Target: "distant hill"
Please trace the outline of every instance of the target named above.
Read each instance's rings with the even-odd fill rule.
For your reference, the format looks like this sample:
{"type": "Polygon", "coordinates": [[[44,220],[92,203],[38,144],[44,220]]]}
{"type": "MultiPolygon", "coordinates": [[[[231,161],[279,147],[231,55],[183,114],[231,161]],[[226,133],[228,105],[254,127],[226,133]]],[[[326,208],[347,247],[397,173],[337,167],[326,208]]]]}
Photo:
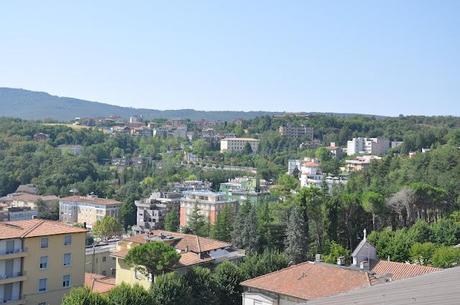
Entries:
{"type": "Polygon", "coordinates": [[[236,119],[248,119],[263,115],[271,115],[275,112],[253,111],[248,112],[238,111],[198,111],[190,109],[170,110],[165,110],[139,109],[127,107],[123,107],[97,102],[65,97],[54,96],[44,92],[31,91],[22,89],[6,88],[0,88],[0,117],[12,117],[26,119],[50,119],[62,121],[68,121],[78,117],[101,117],[113,115],[117,115],[126,118],[133,115],[141,115],[147,119],[159,118],[174,119],[187,119],[196,120],[203,119],[228,121],[236,119]]]}

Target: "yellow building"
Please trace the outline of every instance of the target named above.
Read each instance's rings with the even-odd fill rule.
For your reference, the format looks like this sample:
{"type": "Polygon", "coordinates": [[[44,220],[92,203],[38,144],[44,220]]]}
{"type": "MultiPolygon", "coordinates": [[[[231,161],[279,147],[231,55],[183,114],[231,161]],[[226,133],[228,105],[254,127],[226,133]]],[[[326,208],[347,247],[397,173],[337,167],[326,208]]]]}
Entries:
{"type": "Polygon", "coordinates": [[[64,295],[73,287],[79,287],[84,285],[85,243],[87,229],[71,227],[55,221],[35,219],[29,220],[0,223],[0,303],[11,305],[59,305],[64,295]]]}
{"type": "Polygon", "coordinates": [[[102,220],[106,216],[110,216],[116,218],[118,218],[120,208],[122,203],[118,201],[110,199],[99,198],[93,195],[86,196],[72,196],[61,198],[59,201],[59,220],[68,223],[76,224],[74,223],[85,224],[90,229],[98,220],[102,220]]]}
{"type": "Polygon", "coordinates": [[[180,255],[180,261],[172,268],[179,273],[184,273],[191,267],[200,265],[201,266],[211,267],[214,265],[226,260],[238,260],[244,257],[244,251],[233,248],[230,244],[220,241],[189,234],[185,234],[160,230],[154,230],[147,234],[136,235],[123,240],[118,243],[117,251],[112,254],[116,259],[116,285],[120,285],[121,283],[138,284],[146,288],[150,288],[152,281],[152,276],[146,276],[127,265],[124,260],[130,249],[134,247],[148,242],[157,241],[165,242],[175,248],[180,255]]]}

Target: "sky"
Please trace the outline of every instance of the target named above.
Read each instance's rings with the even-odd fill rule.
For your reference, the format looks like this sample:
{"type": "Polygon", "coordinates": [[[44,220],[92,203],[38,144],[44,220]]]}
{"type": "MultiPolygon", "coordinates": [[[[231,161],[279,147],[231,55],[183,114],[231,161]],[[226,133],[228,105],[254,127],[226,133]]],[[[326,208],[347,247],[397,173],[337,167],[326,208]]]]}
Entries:
{"type": "Polygon", "coordinates": [[[460,1],[388,0],[375,1],[243,0],[125,1],[16,0],[0,2],[0,86],[42,91],[55,95],[73,97],[138,108],[168,109],[300,111],[379,114],[384,115],[414,114],[437,115],[460,115],[460,1]]]}

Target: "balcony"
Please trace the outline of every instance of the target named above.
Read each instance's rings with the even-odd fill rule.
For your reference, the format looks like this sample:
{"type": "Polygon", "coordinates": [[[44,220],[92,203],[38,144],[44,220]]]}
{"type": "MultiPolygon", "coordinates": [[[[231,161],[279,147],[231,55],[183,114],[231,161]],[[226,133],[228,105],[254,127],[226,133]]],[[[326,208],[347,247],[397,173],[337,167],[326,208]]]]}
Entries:
{"type": "Polygon", "coordinates": [[[0,252],[0,260],[13,259],[17,258],[24,257],[27,255],[27,249],[23,248],[24,249],[17,249],[10,251],[4,251],[0,252]]]}
{"type": "Polygon", "coordinates": [[[5,274],[0,274],[0,285],[13,283],[23,281],[27,280],[26,279],[26,277],[23,272],[16,272],[14,273],[9,275],[5,274]]]}

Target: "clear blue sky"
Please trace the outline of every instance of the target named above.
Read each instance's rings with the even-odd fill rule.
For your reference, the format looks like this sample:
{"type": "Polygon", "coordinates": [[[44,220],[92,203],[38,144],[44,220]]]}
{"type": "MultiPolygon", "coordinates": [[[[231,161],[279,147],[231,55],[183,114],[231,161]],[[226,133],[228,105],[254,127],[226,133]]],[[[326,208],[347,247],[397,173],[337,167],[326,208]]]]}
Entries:
{"type": "Polygon", "coordinates": [[[153,1],[63,1],[14,1],[0,1],[0,86],[46,91],[52,94],[99,101],[119,105],[160,109],[192,108],[206,110],[251,110],[352,112],[390,115],[407,114],[443,114],[460,115],[460,1],[387,0],[375,1],[280,1],[215,0],[153,1]]]}

